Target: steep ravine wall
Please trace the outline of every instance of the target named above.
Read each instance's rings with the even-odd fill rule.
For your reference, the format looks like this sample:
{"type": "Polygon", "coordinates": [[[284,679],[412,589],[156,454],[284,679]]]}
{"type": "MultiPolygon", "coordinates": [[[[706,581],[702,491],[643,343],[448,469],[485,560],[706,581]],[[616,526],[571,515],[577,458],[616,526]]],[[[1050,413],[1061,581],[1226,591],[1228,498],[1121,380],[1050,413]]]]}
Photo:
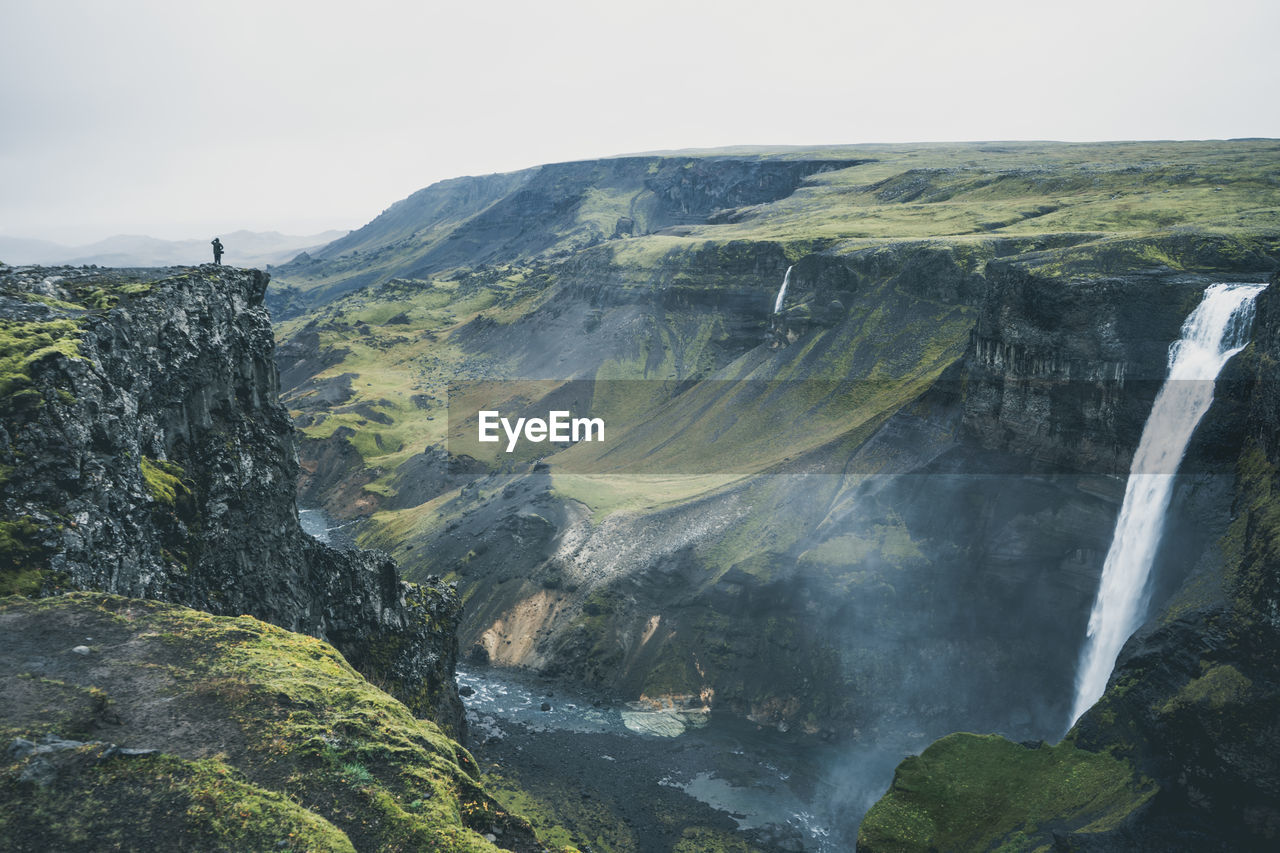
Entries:
{"type": "Polygon", "coordinates": [[[455,735],[462,729],[462,710],[453,683],[458,603],[451,589],[427,579],[421,586],[401,582],[394,560],[374,551],[336,551],[301,532],[294,497],[298,468],[294,435],[286,412],[278,404],[271,328],[263,299],[269,277],[255,270],[207,267],[152,270],[0,268],[0,314],[6,335],[6,396],[0,424],[0,505],[8,551],[6,586],[12,591],[47,594],[66,589],[90,589],[179,603],[217,614],[245,614],[329,640],[358,669],[455,735]]]}
{"type": "Polygon", "coordinates": [[[1165,371],[1169,343],[1177,337],[1182,323],[1214,277],[1157,271],[1119,276],[1075,279],[1036,274],[1019,265],[994,262],[987,266],[987,295],[973,332],[966,364],[965,425],[987,448],[1035,460],[1040,466],[1123,477],[1165,371]]]}
{"type": "Polygon", "coordinates": [[[1270,288],[1258,297],[1253,343],[1226,377],[1231,386],[1227,410],[1244,417],[1234,423],[1230,445],[1238,451],[1229,522],[1214,551],[1217,559],[1194,567],[1163,612],[1138,631],[1123,649],[1104,696],[1078,723],[1071,737],[1084,748],[1124,755],[1161,787],[1150,804],[1096,843],[1081,841],[1076,849],[1166,849],[1175,842],[1207,850],[1272,850],[1280,834],[1280,703],[1280,533],[1275,502],[1280,494],[1280,392],[1280,276],[1273,276],[1270,288]]]}

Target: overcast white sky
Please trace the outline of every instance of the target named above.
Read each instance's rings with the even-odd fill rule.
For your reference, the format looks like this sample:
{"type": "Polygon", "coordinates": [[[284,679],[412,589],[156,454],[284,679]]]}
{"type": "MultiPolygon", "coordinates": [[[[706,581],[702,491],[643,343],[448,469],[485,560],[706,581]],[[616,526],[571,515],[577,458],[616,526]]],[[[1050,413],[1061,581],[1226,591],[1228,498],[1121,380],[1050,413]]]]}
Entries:
{"type": "Polygon", "coordinates": [[[360,226],[396,200],[440,178],[524,168],[539,163],[657,149],[730,145],[993,139],[1128,139],[1280,136],[1280,66],[1276,52],[1280,7],[1276,0],[1074,0],[1068,3],[1021,0],[829,2],[665,2],[405,2],[96,0],[0,0],[0,234],[81,242],[127,231],[177,239],[245,228],[300,233],[360,226]]]}

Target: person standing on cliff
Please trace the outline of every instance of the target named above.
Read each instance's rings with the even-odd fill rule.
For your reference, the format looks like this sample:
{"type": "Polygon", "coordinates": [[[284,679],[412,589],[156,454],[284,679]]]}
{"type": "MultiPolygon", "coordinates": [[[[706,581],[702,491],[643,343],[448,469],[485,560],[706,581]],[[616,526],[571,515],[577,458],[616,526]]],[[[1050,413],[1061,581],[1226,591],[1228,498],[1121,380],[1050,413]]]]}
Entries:
{"type": "Polygon", "coordinates": [[[215,265],[220,265],[224,247],[219,238],[215,237],[211,243],[213,249],[214,261],[215,265]]]}

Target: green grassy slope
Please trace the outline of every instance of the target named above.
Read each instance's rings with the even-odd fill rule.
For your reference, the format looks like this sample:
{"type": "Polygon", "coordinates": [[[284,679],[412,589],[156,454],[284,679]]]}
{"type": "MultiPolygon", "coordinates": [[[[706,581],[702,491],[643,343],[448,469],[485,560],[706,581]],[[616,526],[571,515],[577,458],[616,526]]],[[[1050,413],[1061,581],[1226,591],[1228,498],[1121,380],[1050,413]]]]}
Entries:
{"type": "MultiPolygon", "coordinates": [[[[648,228],[642,214],[657,193],[645,182],[657,171],[731,159],[777,162],[806,161],[828,164],[829,170],[808,177],[796,192],[765,204],[725,205],[711,213],[714,224],[690,223],[674,232],[680,240],[874,241],[987,235],[1074,234],[1104,236],[1140,236],[1177,227],[1236,232],[1275,231],[1280,182],[1275,165],[1280,146],[1274,139],[1225,142],[1041,143],[1036,142],[857,146],[779,151],[749,149],[680,153],[562,165],[551,191],[564,192],[553,217],[543,219],[537,244],[514,244],[498,258],[478,242],[467,252],[448,254],[426,270],[468,266],[538,254],[562,256],[594,240],[612,238],[618,218],[629,215],[639,236],[672,225],[673,216],[657,216],[648,228]],[[837,169],[841,161],[859,164],[837,169]]],[[[517,175],[457,180],[436,185],[392,207],[379,219],[320,254],[327,263],[288,265],[276,271],[278,283],[301,291],[343,288],[345,279],[356,276],[361,285],[416,273],[440,242],[492,206],[512,203],[498,195],[505,189],[517,195],[542,176],[530,169],[517,175]]]]}

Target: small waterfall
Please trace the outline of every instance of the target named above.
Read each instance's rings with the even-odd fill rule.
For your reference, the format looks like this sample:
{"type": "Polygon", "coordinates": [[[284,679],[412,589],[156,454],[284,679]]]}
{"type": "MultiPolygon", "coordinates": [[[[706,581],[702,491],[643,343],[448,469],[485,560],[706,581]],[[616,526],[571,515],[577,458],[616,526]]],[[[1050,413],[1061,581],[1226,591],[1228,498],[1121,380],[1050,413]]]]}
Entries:
{"type": "Polygon", "coordinates": [[[776,299],[773,314],[780,314],[782,311],[791,273],[794,265],[789,265],[785,273],[784,278],[776,299]]]}
{"type": "Polygon", "coordinates": [[[1122,645],[1144,620],[1149,595],[1148,579],[1172,493],[1173,478],[1195,428],[1212,403],[1216,377],[1227,361],[1247,344],[1254,316],[1254,299],[1267,285],[1215,284],[1206,289],[1201,302],[1182,325],[1181,338],[1170,346],[1167,377],[1155,400],[1132,463],[1123,502],[1088,625],[1087,637],[1076,679],[1076,693],[1071,719],[1072,724],[1102,696],[1122,645]]]}

